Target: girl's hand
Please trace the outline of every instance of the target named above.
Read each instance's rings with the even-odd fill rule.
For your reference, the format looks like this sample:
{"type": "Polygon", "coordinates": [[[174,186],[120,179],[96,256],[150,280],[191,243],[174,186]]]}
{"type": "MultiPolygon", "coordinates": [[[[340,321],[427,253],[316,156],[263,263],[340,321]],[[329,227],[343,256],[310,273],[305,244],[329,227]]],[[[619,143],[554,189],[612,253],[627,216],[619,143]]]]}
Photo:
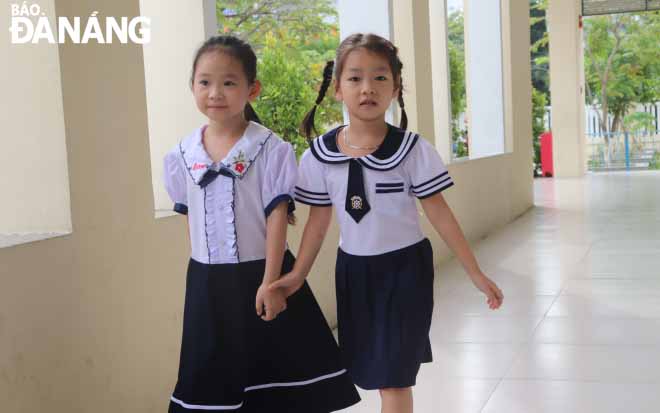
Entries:
{"type": "Polygon", "coordinates": [[[278,290],[283,292],[284,296],[288,298],[290,296],[300,289],[304,283],[305,277],[300,275],[293,272],[290,272],[268,286],[269,291],[274,291],[278,290]]]}
{"type": "Polygon", "coordinates": [[[263,284],[259,288],[256,295],[256,313],[265,321],[270,321],[276,318],[278,314],[285,310],[287,306],[286,303],[286,298],[281,290],[270,291],[267,285],[263,284]]]}
{"type": "Polygon", "coordinates": [[[493,310],[499,308],[502,304],[503,300],[503,296],[502,292],[495,283],[482,273],[480,273],[474,276],[471,276],[472,281],[477,288],[484,293],[487,297],[487,301],[489,308],[493,310]]]}

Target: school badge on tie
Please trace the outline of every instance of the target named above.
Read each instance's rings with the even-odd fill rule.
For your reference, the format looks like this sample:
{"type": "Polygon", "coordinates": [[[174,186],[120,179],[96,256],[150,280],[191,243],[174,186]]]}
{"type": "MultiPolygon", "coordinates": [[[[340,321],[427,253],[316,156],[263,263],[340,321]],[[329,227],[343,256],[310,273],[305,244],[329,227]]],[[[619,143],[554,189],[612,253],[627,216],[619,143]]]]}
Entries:
{"type": "Polygon", "coordinates": [[[352,209],[357,210],[361,210],[362,208],[362,199],[361,197],[356,195],[351,197],[351,205],[352,209]]]}
{"type": "Polygon", "coordinates": [[[370,206],[365,193],[362,167],[358,161],[352,158],[349,163],[348,185],[347,190],[345,206],[345,210],[353,219],[357,223],[371,210],[370,206]]]}

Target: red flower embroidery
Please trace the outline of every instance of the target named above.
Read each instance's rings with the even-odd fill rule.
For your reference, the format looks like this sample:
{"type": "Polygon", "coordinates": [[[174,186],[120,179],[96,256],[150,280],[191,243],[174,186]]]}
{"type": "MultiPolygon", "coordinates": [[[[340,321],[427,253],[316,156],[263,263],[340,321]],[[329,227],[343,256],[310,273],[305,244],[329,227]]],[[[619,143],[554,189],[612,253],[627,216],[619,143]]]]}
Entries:
{"type": "Polygon", "coordinates": [[[234,165],[234,168],[239,174],[243,172],[245,168],[244,164],[240,162],[234,165]]]}

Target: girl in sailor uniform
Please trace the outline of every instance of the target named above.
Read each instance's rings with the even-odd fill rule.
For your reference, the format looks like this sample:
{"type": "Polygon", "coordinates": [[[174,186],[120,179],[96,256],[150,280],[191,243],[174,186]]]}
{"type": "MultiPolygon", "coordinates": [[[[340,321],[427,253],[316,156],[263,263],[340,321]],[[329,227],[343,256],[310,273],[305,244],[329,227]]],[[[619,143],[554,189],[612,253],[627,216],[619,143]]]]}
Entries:
{"type": "MultiPolygon", "coordinates": [[[[331,206],[335,207],[340,230],[340,240],[336,264],[336,287],[339,327],[339,342],[344,360],[355,383],[365,389],[380,389],[382,412],[412,413],[412,390],[420,364],[432,361],[429,334],[433,304],[433,255],[430,241],[422,234],[415,198],[419,199],[428,219],[460,260],[476,287],[486,294],[489,307],[496,310],[504,299],[498,287],[482,273],[459,226],[440,193],[454,184],[437,152],[425,139],[405,129],[407,121],[402,97],[401,64],[395,47],[387,40],[372,34],[354,34],[344,40],[337,50],[335,94],[346,106],[351,124],[336,128],[313,140],[300,160],[298,184],[295,189],[295,200],[311,206],[297,260],[292,271],[270,286],[274,289],[284,288],[288,295],[301,286],[318,252],[331,219],[331,206]],[[402,109],[401,128],[386,124],[384,117],[393,99],[397,99],[402,109]]],[[[332,78],[333,62],[328,62],[317,103],[321,102],[332,78]]],[[[306,135],[311,136],[315,108],[310,111],[301,128],[306,135]]]]}
{"type": "Polygon", "coordinates": [[[292,195],[297,176],[296,159],[291,146],[261,124],[249,103],[258,96],[260,85],[256,78],[256,57],[249,45],[233,37],[219,36],[210,39],[199,49],[194,60],[191,83],[197,106],[210,122],[185,138],[166,155],[164,162],[164,181],[175,211],[187,215],[191,245],[191,258],[188,266],[181,352],[178,380],[169,405],[169,412],[211,411],[301,413],[330,412],[345,408],[359,401],[356,390],[341,363],[339,350],[325,319],[309,287],[305,284],[296,294],[286,297],[283,291],[269,290],[266,286],[293,268],[294,258],[286,247],[287,218],[294,208],[292,195]]]}

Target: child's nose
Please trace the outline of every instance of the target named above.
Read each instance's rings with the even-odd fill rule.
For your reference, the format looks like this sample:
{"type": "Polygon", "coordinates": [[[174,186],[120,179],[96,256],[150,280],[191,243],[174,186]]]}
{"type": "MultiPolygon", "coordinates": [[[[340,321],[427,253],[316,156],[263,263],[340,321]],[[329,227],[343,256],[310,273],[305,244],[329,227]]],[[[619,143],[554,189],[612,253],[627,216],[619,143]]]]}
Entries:
{"type": "Polygon", "coordinates": [[[222,96],[222,92],[220,87],[214,86],[215,87],[211,87],[209,91],[209,98],[213,99],[217,99],[221,97],[222,96]]]}
{"type": "Polygon", "coordinates": [[[368,80],[366,80],[363,82],[362,93],[366,94],[370,94],[374,92],[373,84],[372,81],[368,80]]]}

